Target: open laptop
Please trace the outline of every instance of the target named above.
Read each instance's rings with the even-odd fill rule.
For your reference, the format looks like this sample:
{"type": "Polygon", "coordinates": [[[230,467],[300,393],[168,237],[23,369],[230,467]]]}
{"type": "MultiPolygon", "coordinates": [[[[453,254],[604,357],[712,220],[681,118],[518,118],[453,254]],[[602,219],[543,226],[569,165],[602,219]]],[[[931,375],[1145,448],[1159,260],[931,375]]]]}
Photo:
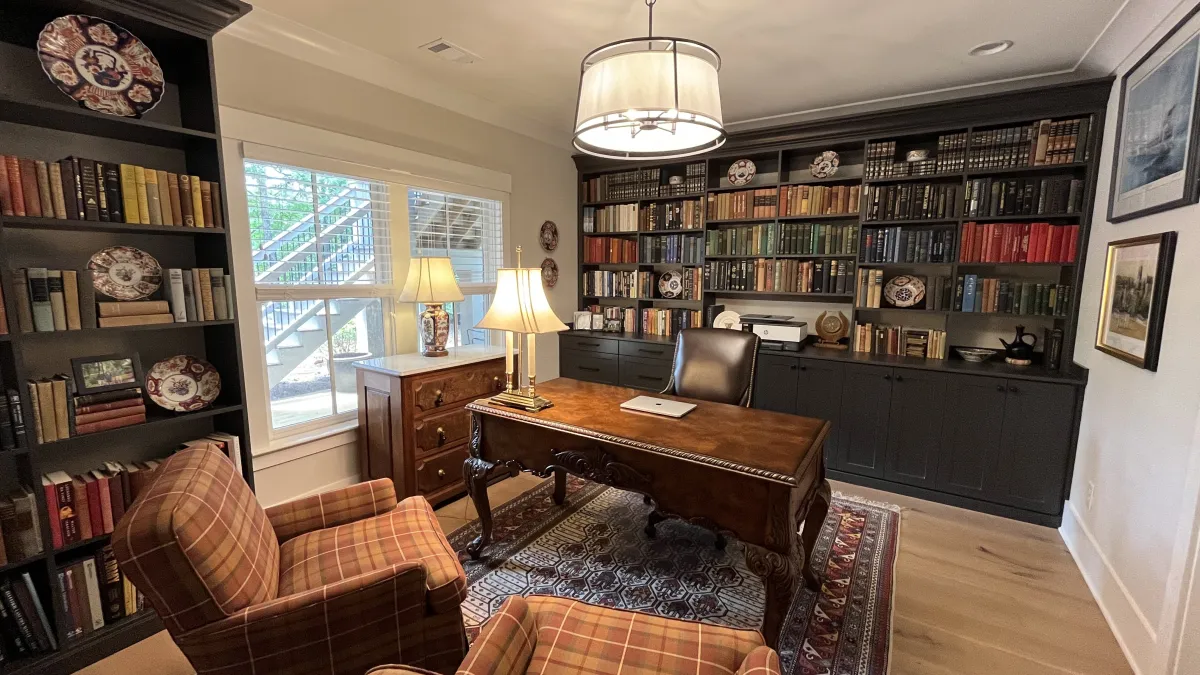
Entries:
{"type": "Polygon", "coordinates": [[[695,408],[696,404],[644,396],[639,396],[620,404],[620,409],[647,413],[676,418],[681,418],[695,408]]]}

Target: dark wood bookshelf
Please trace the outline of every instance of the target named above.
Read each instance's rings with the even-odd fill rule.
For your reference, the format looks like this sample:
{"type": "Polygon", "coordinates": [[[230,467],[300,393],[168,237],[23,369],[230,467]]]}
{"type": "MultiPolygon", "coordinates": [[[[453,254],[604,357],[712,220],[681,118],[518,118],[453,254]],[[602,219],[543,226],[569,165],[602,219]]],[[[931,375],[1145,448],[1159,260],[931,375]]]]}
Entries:
{"type": "Polygon", "coordinates": [[[884,220],[862,221],[862,227],[866,228],[904,226],[935,226],[956,225],[960,223],[962,219],[958,218],[943,218],[941,219],[917,219],[895,220],[884,220]]]}
{"type": "Polygon", "coordinates": [[[1036,174],[1062,172],[1068,172],[1076,170],[1091,168],[1098,157],[1093,157],[1092,161],[1086,162],[1021,166],[1004,168],[972,169],[964,173],[969,178],[976,178],[1000,175],[1021,174],[1031,173],[1036,174]]]}
{"type": "Polygon", "coordinates": [[[869,178],[862,181],[866,184],[877,184],[896,183],[919,182],[924,181],[941,183],[950,180],[956,180],[961,179],[963,173],[943,173],[939,174],[894,176],[869,178]]]}
{"type": "MultiPolygon", "coordinates": [[[[217,431],[238,436],[245,480],[253,487],[253,473],[237,315],[227,320],[20,333],[13,273],[23,268],[42,267],[85,272],[90,254],[111,245],[130,245],[147,251],[168,268],[220,267],[231,275],[234,266],[230,232],[224,228],[199,228],[0,215],[0,279],[10,331],[0,338],[0,374],[4,388],[18,390],[28,440],[14,451],[0,451],[0,463],[15,467],[15,475],[0,474],[0,487],[6,492],[22,483],[33,489],[43,549],[40,554],[0,567],[0,575],[8,579],[28,571],[58,642],[58,650],[1,664],[0,675],[67,675],[163,630],[163,624],[149,606],[76,640],[65,639],[70,621],[59,602],[58,567],[105,546],[111,535],[103,534],[54,550],[41,475],[60,469],[73,476],[100,467],[104,461],[144,461],[167,456],[183,442],[217,431]],[[214,406],[190,413],[173,413],[147,401],[147,422],[41,444],[35,442],[34,417],[25,381],[71,371],[70,358],[136,352],[147,371],[156,361],[178,354],[190,354],[211,361],[222,377],[222,392],[214,406]]],[[[169,4],[139,0],[11,0],[0,6],[0,40],[6,56],[0,79],[0,154],[52,162],[71,155],[114,164],[129,164],[198,177],[221,185],[221,200],[213,204],[225,223],[230,223],[217,117],[212,35],[251,9],[239,0],[206,0],[169,4]],[[77,12],[97,16],[121,25],[144,41],[160,62],[167,85],[160,103],[140,118],[125,118],[86,110],[58,91],[42,70],[35,48],[42,27],[57,17],[77,12]]],[[[162,289],[150,299],[165,299],[162,289]]]]}

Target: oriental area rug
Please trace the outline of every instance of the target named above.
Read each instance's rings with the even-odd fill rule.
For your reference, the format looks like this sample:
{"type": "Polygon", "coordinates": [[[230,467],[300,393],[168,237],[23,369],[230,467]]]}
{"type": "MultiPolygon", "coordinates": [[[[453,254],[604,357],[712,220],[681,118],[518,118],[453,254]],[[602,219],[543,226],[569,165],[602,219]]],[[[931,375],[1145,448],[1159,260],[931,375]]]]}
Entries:
{"type": "MultiPolygon", "coordinates": [[[[742,546],[731,539],[725,550],[717,550],[711,532],[677,520],[659,523],[655,540],[643,533],[650,507],[643,503],[643,496],[571,477],[568,483],[568,503],[564,508],[552,504],[552,480],[493,510],[493,540],[480,561],[471,561],[464,548],[480,532],[477,520],[448,535],[466,570],[470,590],[462,608],[470,640],[507,596],[539,594],[574,598],[590,603],[741,628],[760,629],[765,595],[761,580],[747,569],[742,546]]],[[[900,512],[896,506],[835,494],[813,555],[823,573],[820,593],[800,587],[791,604],[778,649],[786,675],[886,675],[888,666],[895,561],[897,553],[900,512]]]]}

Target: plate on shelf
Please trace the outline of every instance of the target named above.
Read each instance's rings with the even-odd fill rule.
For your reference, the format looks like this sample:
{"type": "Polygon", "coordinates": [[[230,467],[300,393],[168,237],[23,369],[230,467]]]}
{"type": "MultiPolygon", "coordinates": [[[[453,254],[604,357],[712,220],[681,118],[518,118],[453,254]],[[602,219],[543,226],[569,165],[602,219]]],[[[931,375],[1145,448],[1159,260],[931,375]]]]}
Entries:
{"type": "Polygon", "coordinates": [[[681,272],[676,270],[670,270],[663,273],[658,280],[658,289],[661,296],[668,299],[676,299],[680,297],[683,291],[683,276],[681,272]]]}
{"type": "Polygon", "coordinates": [[[740,318],[740,314],[734,311],[727,310],[719,313],[715,318],[713,324],[714,328],[737,330],[741,330],[740,318]]]}
{"type": "Polygon", "coordinates": [[[555,261],[550,258],[545,258],[541,264],[542,277],[543,283],[546,288],[553,288],[557,283],[559,276],[559,269],[555,261]]]}
{"type": "Polygon", "coordinates": [[[962,359],[972,363],[981,363],[987,360],[996,354],[995,350],[980,348],[968,348],[956,347],[955,350],[962,359]]]}
{"type": "Polygon", "coordinates": [[[138,118],[155,107],[162,98],[165,84],[161,66],[151,51],[141,40],[119,25],[94,16],[76,14],[59,17],[45,25],[38,38],[37,50],[44,72],[58,88],[85,108],[106,114],[138,118]]]}
{"type": "Polygon", "coordinates": [[[158,405],[168,410],[179,412],[196,411],[210,406],[217,398],[221,389],[221,378],[216,369],[208,362],[193,356],[185,355],[178,355],[155,363],[146,375],[146,390],[151,399],[158,405]]]}
{"type": "Polygon", "coordinates": [[[810,166],[810,171],[813,177],[818,179],[829,178],[836,174],[840,164],[840,159],[838,153],[834,151],[829,150],[823,152],[816,156],[810,166]]]}
{"type": "Polygon", "coordinates": [[[889,280],[885,285],[883,291],[884,298],[892,305],[899,308],[910,308],[916,306],[924,299],[926,292],[924,280],[919,277],[907,275],[899,275],[889,280]]]}
{"type": "Polygon", "coordinates": [[[557,226],[553,221],[547,220],[542,225],[540,231],[540,243],[543,249],[548,252],[552,252],[556,250],[559,242],[559,235],[557,226]]]}
{"type": "Polygon", "coordinates": [[[730,184],[735,187],[747,185],[754,177],[756,173],[756,165],[751,159],[741,159],[734,162],[729,168],[727,175],[730,184]]]}
{"type": "Polygon", "coordinates": [[[162,281],[162,269],[158,261],[149,253],[130,246],[114,246],[100,250],[91,256],[87,267],[91,272],[95,290],[115,300],[122,301],[142,300],[150,296],[160,288],[162,281]]]}

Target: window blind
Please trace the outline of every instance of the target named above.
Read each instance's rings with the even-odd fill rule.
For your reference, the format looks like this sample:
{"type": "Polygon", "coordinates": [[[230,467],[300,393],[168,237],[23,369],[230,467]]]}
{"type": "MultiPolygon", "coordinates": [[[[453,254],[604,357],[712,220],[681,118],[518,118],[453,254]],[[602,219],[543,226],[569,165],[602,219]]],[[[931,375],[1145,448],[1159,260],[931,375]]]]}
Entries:
{"type": "Polygon", "coordinates": [[[450,256],[458,282],[466,291],[495,286],[496,270],[503,265],[503,209],[500,201],[410,187],[408,193],[411,251],[413,257],[450,256]]]}

